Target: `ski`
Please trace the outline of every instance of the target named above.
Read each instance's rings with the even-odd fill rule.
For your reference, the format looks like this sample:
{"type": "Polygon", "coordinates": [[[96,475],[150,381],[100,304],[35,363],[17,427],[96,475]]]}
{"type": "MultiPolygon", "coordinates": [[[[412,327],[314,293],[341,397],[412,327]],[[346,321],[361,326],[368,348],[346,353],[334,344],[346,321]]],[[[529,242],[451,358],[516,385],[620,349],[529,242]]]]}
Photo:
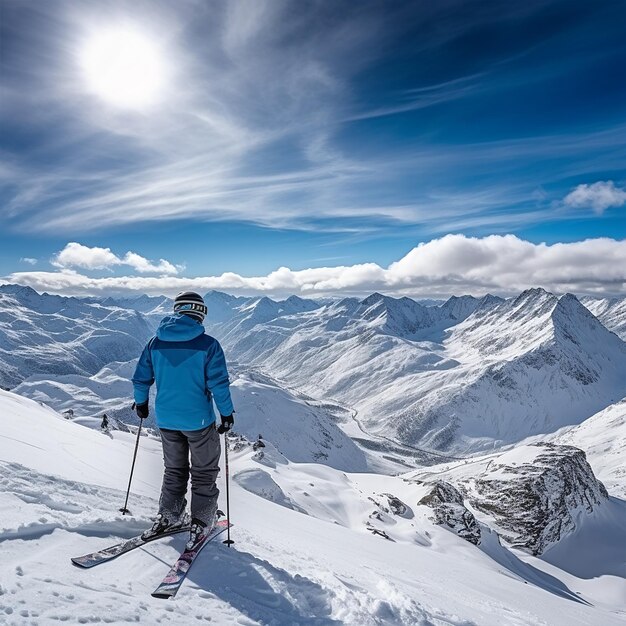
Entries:
{"type": "Polygon", "coordinates": [[[190,549],[185,549],[181,554],[161,583],[151,595],[156,598],[161,598],[166,599],[174,597],[180,588],[193,562],[199,553],[206,544],[232,526],[226,518],[217,522],[211,532],[203,538],[190,549]]]}
{"type": "Polygon", "coordinates": [[[175,535],[182,532],[189,532],[190,526],[185,526],[163,532],[145,539],[140,535],[98,551],[78,557],[71,558],[71,562],[76,566],[82,568],[90,568],[111,560],[119,556],[153,541],[166,537],[175,535]]]}

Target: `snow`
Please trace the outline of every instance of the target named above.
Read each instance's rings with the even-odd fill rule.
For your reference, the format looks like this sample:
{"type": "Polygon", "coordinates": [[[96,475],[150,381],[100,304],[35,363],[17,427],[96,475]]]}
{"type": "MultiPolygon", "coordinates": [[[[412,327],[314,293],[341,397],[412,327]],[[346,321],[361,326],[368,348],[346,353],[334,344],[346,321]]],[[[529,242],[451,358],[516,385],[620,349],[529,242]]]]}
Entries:
{"type": "Polygon", "coordinates": [[[579,425],[563,429],[552,436],[545,438],[548,440],[578,447],[584,450],[596,476],[603,482],[610,493],[626,500],[626,398],[620,401],[593,415],[579,425]]]}
{"type": "MultiPolygon", "coordinates": [[[[558,297],[534,288],[513,299],[454,297],[439,306],[424,306],[408,298],[395,299],[376,293],[362,300],[348,298],[323,304],[293,296],[277,302],[267,298],[243,298],[212,291],[205,296],[209,307],[207,330],[222,341],[231,362],[240,362],[242,372],[251,368],[274,379],[274,383],[350,409],[366,436],[386,437],[400,444],[460,455],[484,451],[576,424],[626,395],[626,380],[619,373],[626,368],[626,343],[607,330],[573,295],[558,297]]],[[[138,354],[152,327],[171,304],[167,298],[81,299],[36,294],[27,288],[6,285],[0,294],[0,358],[0,376],[19,392],[63,410],[73,408],[84,417],[106,412],[120,419],[130,419],[128,396],[124,397],[127,374],[122,364],[118,373],[111,370],[110,361],[128,362],[138,354]],[[18,307],[31,307],[26,314],[18,307]]]]}
{"type": "Polygon", "coordinates": [[[618,298],[603,298],[583,297],[581,301],[608,329],[614,332],[624,340],[626,340],[626,297],[618,298]]]}
{"type": "Polygon", "coordinates": [[[626,381],[620,372],[626,370],[626,344],[601,324],[573,295],[558,296],[534,288],[507,302],[489,295],[479,301],[471,297],[453,298],[439,307],[425,307],[407,298],[396,299],[374,294],[361,301],[349,298],[307,311],[281,315],[269,299],[253,300],[233,309],[229,321],[211,328],[233,359],[255,367],[279,381],[310,395],[353,408],[363,429],[374,435],[390,437],[402,444],[461,454],[483,451],[576,424],[626,395],[626,381]]]}
{"type": "Polygon", "coordinates": [[[128,360],[135,357],[152,332],[149,321],[139,312],[100,304],[79,299],[40,294],[29,288],[3,284],[0,288],[0,387],[14,387],[30,376],[40,374],[49,377],[75,374],[88,376],[94,374],[104,366],[114,360],[128,360]]]}
{"type": "MultiPolygon", "coordinates": [[[[253,372],[239,372],[232,370],[233,383],[231,387],[236,413],[237,430],[252,441],[260,434],[265,440],[274,444],[287,459],[301,462],[318,461],[340,469],[351,471],[361,471],[367,468],[366,456],[334,422],[334,416],[325,409],[311,404],[304,398],[278,387],[269,379],[253,372]]],[[[91,377],[75,375],[58,376],[53,381],[41,376],[32,376],[16,388],[15,392],[52,406],[59,411],[73,410],[75,420],[99,429],[102,414],[106,412],[109,417],[126,420],[134,419],[132,408],[132,385],[130,381],[136,361],[122,363],[113,362],[91,377]]],[[[145,424],[154,427],[152,415],[145,424]]]]}
{"type": "Polygon", "coordinates": [[[330,414],[323,409],[312,406],[288,391],[278,387],[266,379],[256,380],[251,373],[239,375],[230,387],[236,409],[237,431],[253,441],[259,433],[265,441],[270,442],[288,459],[297,462],[316,461],[345,471],[364,471],[367,466],[365,455],[345,433],[333,422],[330,414]]]}
{"type": "MultiPolygon", "coordinates": [[[[424,486],[403,477],[344,472],[321,464],[288,462],[270,443],[262,459],[248,445],[231,450],[231,499],[234,547],[213,543],[200,555],[176,600],[167,603],[149,596],[184,545],[183,536],[159,541],[87,572],[70,566],[69,558],[103,547],[146,528],[157,504],[162,469],[159,440],[142,436],[129,507],[134,515],[124,518],[117,511],[123,500],[134,443],[134,435],[115,431],[112,438],[74,423],[35,402],[7,392],[0,392],[0,511],[3,564],[0,575],[0,620],[7,624],[54,623],[204,623],[274,624],[435,625],[616,625],[624,623],[622,580],[614,575],[588,580],[528,556],[526,561],[494,541],[477,548],[430,522],[425,508],[414,505],[424,486]],[[371,519],[370,514],[386,506],[380,494],[389,493],[410,505],[413,515],[386,514],[371,519]],[[259,482],[290,499],[304,514],[257,494],[259,482]],[[367,520],[388,531],[392,541],[368,531],[367,520]]],[[[224,495],[223,474],[218,482],[224,495]]]]}
{"type": "MultiPolygon", "coordinates": [[[[619,335],[624,301],[584,299],[586,310],[573,295],[555,296],[537,288],[512,299],[460,297],[434,304],[375,294],[363,299],[313,301],[295,297],[280,301],[209,292],[207,330],[223,341],[231,367],[237,436],[231,439],[231,499],[234,548],[214,543],[200,556],[175,602],[163,602],[149,596],[184,545],[184,536],[159,541],[88,572],[71,567],[69,559],[135,535],[147,527],[156,509],[162,474],[161,442],[149,428],[143,429],[129,506],[133,516],[121,516],[137,430],[99,432],[101,413],[133,423],[130,379],[140,348],[171,305],[169,298],[62,298],[14,285],[0,287],[0,384],[12,384],[20,395],[0,390],[0,541],[4,563],[0,571],[0,623],[176,623],[415,625],[608,625],[626,623],[626,556],[620,547],[626,544],[626,347],[619,335]],[[538,558],[498,540],[499,521],[472,503],[479,480],[511,481],[512,489],[548,463],[537,442],[584,449],[595,478],[577,451],[576,491],[562,498],[569,480],[543,479],[530,490],[545,491],[556,526],[569,524],[538,558]],[[459,537],[453,527],[436,525],[431,507],[418,504],[438,479],[449,482],[479,523],[481,542],[477,547],[459,537]],[[594,492],[597,497],[587,508],[576,497],[594,492]],[[75,412],[68,420],[45,405],[75,412]],[[597,477],[609,490],[601,498],[597,477]],[[252,449],[259,434],[265,446],[252,449]],[[480,456],[459,458],[479,450],[480,456]]],[[[225,509],[223,471],[220,506],[225,509]]]]}

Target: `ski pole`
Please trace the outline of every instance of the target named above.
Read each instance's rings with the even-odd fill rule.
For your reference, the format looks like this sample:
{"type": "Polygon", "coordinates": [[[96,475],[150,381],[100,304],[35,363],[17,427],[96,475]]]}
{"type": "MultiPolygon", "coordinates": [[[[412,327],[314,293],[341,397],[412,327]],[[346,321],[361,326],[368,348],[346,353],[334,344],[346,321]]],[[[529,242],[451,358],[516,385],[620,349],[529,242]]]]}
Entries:
{"type": "Polygon", "coordinates": [[[228,442],[227,438],[228,430],[224,435],[225,457],[226,488],[227,512],[227,519],[228,523],[227,532],[227,539],[222,542],[230,547],[234,542],[234,540],[231,540],[230,533],[230,518],[229,495],[229,471],[228,448],[228,442]]]}
{"type": "Polygon", "coordinates": [[[141,432],[142,424],[143,420],[140,419],[137,435],[130,475],[128,485],[125,502],[123,507],[118,510],[124,515],[131,512],[127,508],[130,490],[134,469],[139,444],[139,440],[141,432]]]}

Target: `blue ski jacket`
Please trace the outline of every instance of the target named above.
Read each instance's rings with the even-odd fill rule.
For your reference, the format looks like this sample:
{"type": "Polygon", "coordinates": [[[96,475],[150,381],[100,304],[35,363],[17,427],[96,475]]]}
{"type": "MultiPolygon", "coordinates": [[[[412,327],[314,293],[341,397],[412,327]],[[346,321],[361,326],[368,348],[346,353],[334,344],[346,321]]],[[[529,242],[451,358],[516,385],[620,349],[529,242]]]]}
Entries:
{"type": "Polygon", "coordinates": [[[204,326],[187,315],[174,315],[163,318],[159,326],[155,337],[151,339],[143,351],[132,379],[135,402],[139,404],[148,401],[150,387],[155,381],[157,390],[155,403],[156,423],[159,428],[190,431],[204,429],[216,420],[212,400],[214,400],[221,415],[228,416],[234,412],[229,387],[229,378],[223,351],[218,341],[204,332],[204,326]]]}

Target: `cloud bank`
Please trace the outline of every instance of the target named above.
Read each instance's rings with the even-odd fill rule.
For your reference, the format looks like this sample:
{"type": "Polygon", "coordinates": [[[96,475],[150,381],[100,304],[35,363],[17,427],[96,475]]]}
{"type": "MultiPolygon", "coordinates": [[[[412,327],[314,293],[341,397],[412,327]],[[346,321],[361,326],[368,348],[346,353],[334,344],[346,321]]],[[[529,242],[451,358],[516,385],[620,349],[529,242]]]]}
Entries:
{"type": "Polygon", "coordinates": [[[71,266],[86,267],[77,263],[104,264],[109,259],[110,250],[89,248],[84,257],[72,257],[80,244],[71,244],[64,269],[53,272],[35,271],[14,273],[5,278],[6,282],[28,285],[39,291],[78,295],[136,292],[171,295],[182,290],[206,291],[213,289],[249,295],[262,294],[277,296],[296,294],[310,297],[329,295],[362,295],[375,291],[398,295],[441,297],[456,294],[514,294],[527,288],[540,286],[557,293],[571,292],[604,295],[626,294],[626,240],[599,238],[570,243],[536,244],[511,235],[494,235],[478,238],[461,235],[448,235],[418,245],[403,257],[386,268],[374,263],[297,270],[281,267],[265,276],[247,277],[228,272],[218,276],[185,277],[166,275],[157,277],[127,276],[90,277],[67,268],[71,266]]]}
{"type": "Polygon", "coordinates": [[[124,257],[120,257],[113,253],[110,248],[90,247],[75,242],[71,242],[51,259],[51,264],[58,268],[65,269],[76,267],[91,270],[109,269],[115,266],[126,265],[141,273],[154,273],[170,275],[178,274],[179,269],[167,260],[161,258],[157,264],[150,261],[144,257],[132,251],[127,252],[124,257]]]}

